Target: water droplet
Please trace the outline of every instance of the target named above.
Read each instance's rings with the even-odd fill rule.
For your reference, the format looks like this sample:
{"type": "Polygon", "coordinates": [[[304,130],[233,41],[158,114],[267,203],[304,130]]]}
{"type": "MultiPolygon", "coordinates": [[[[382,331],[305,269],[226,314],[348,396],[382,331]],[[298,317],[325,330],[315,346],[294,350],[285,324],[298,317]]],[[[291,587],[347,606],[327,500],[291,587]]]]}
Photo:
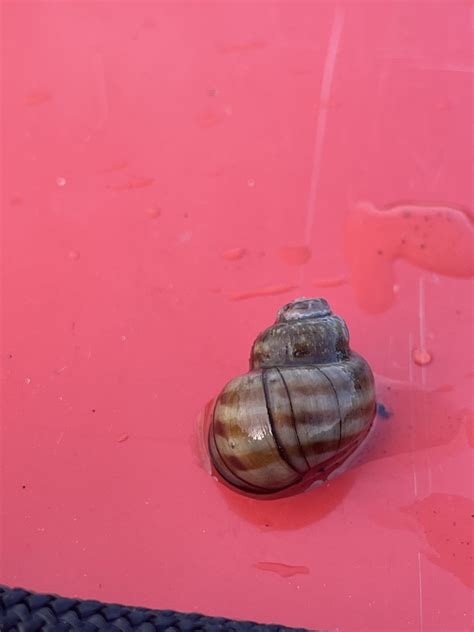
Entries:
{"type": "Polygon", "coordinates": [[[432,362],[432,354],[428,350],[420,348],[413,349],[412,356],[413,360],[417,365],[422,366],[426,366],[432,362]]]}
{"type": "Polygon", "coordinates": [[[227,260],[230,261],[235,261],[240,259],[244,256],[245,252],[245,248],[234,248],[226,251],[222,253],[222,258],[227,260]]]}
{"type": "Polygon", "coordinates": [[[122,443],[120,442],[125,442],[129,437],[130,436],[126,433],[124,433],[117,438],[117,442],[122,443]]]}
{"type": "Polygon", "coordinates": [[[154,219],[158,218],[161,214],[161,209],[158,207],[152,206],[148,208],[147,208],[145,212],[150,218],[154,219]]]}
{"type": "Polygon", "coordinates": [[[300,245],[290,245],[286,247],[281,248],[279,253],[282,260],[289,265],[294,266],[298,266],[303,265],[309,261],[311,257],[311,251],[309,247],[300,245]]]}
{"type": "Polygon", "coordinates": [[[66,179],[63,177],[57,177],[56,181],[57,185],[61,187],[65,186],[66,182],[66,179]]]}
{"type": "Polygon", "coordinates": [[[254,187],[256,183],[254,179],[248,179],[247,183],[249,187],[254,187]]]}
{"type": "Polygon", "coordinates": [[[28,377],[25,378],[25,383],[28,384],[30,384],[31,383],[31,379],[28,377]]]}
{"type": "Polygon", "coordinates": [[[71,250],[70,252],[69,250],[68,257],[69,259],[75,261],[79,259],[80,257],[80,255],[79,251],[75,250],[71,250]]]}
{"type": "Polygon", "coordinates": [[[121,341],[125,342],[127,339],[128,338],[124,335],[123,335],[120,337],[121,341]]]}
{"type": "Polygon", "coordinates": [[[474,241],[474,225],[471,214],[467,210],[460,208],[427,204],[406,204],[380,209],[369,203],[364,202],[355,206],[348,215],[345,228],[347,259],[350,270],[351,284],[354,288],[358,301],[363,308],[372,313],[380,313],[389,308],[395,300],[395,262],[401,258],[409,263],[432,273],[468,279],[474,275],[472,252],[474,241]],[[383,251],[383,257],[377,254],[378,249],[383,251]],[[420,226],[424,230],[420,236],[420,226]]]}
{"type": "Polygon", "coordinates": [[[231,440],[230,439],[229,444],[231,449],[234,449],[236,444],[235,445],[235,441],[231,440]]]}

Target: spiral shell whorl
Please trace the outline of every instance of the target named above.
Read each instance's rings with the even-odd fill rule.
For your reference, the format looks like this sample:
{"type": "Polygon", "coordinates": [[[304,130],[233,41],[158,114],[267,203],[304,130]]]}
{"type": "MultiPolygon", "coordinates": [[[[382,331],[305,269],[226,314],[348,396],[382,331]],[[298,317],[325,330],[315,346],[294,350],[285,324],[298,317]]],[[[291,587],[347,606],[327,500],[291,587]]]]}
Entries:
{"type": "Polygon", "coordinates": [[[276,322],[286,322],[310,318],[319,318],[331,315],[332,313],[331,309],[327,301],[322,298],[309,299],[301,298],[293,301],[283,306],[278,312],[276,322]]]}
{"type": "Polygon", "coordinates": [[[307,299],[301,298],[286,305],[279,310],[276,322],[257,337],[252,348],[250,363],[250,369],[256,369],[266,367],[333,363],[348,357],[349,353],[349,333],[345,322],[338,316],[333,314],[326,300],[321,298],[313,299],[307,299]]]}

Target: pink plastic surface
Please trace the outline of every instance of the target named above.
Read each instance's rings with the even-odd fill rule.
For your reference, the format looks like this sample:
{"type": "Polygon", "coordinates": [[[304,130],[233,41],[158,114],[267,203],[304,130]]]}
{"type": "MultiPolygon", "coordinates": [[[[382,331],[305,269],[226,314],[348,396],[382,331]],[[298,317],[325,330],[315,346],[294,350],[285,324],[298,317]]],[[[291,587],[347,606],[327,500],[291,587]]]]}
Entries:
{"type": "Polygon", "coordinates": [[[471,192],[472,64],[469,2],[257,3],[3,2],[3,253],[1,533],[0,583],[70,595],[337,631],[463,631],[471,629],[472,550],[473,346],[473,224],[471,192]],[[231,376],[245,371],[253,337],[273,321],[278,306],[298,296],[324,295],[349,325],[353,347],[367,358],[375,371],[379,399],[392,416],[378,419],[373,434],[349,471],[310,493],[268,502],[238,496],[211,477],[203,464],[199,429],[203,408],[231,376]]]}

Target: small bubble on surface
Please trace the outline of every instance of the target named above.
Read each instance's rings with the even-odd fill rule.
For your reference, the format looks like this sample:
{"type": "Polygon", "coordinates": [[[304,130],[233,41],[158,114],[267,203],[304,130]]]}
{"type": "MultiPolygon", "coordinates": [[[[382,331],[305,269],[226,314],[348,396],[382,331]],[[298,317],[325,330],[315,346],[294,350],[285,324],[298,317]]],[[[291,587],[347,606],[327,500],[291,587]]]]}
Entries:
{"type": "Polygon", "coordinates": [[[65,178],[60,176],[61,177],[57,177],[56,182],[56,184],[60,187],[64,187],[66,184],[66,180],[65,178]]]}
{"type": "Polygon", "coordinates": [[[179,235],[179,241],[182,243],[186,242],[191,240],[192,236],[192,232],[191,231],[187,231],[179,235]]]}

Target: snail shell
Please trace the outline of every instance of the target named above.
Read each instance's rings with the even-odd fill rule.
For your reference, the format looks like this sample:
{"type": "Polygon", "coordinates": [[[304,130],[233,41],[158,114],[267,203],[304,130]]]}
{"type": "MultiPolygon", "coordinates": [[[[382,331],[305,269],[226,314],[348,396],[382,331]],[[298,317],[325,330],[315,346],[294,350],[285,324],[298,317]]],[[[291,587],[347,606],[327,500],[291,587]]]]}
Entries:
{"type": "Polygon", "coordinates": [[[344,321],[332,312],[325,299],[298,299],[279,310],[276,323],[258,335],[252,347],[249,372],[233,379],[225,386],[216,401],[209,429],[209,447],[212,463],[223,479],[240,490],[254,494],[273,494],[309,479],[325,478],[343,462],[360,444],[367,435],[375,415],[375,398],[373,374],[367,362],[360,356],[350,350],[348,329],[344,321]]]}

